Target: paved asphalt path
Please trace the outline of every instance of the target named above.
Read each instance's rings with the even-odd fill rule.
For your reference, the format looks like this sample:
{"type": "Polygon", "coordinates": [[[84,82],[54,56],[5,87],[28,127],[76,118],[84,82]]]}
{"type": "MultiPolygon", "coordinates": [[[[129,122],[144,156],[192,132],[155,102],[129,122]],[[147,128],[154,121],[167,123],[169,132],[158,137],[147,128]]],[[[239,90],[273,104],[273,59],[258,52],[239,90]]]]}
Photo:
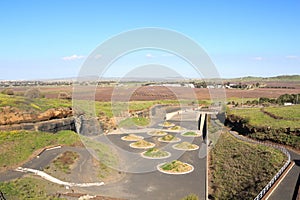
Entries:
{"type": "MultiPolygon", "coordinates": [[[[101,187],[87,188],[85,189],[92,191],[96,191],[103,195],[125,198],[133,200],[179,200],[185,196],[193,193],[199,196],[199,199],[205,199],[205,189],[206,167],[206,158],[200,159],[198,155],[198,150],[195,151],[185,152],[178,160],[192,164],[195,168],[193,172],[183,175],[169,175],[156,171],[145,173],[127,173],[124,179],[116,183],[108,184],[101,187]]],[[[189,129],[197,130],[197,121],[194,115],[189,116],[185,114],[185,120],[181,120],[182,115],[175,117],[173,121],[169,121],[179,125],[189,129]]],[[[116,145],[121,148],[130,151],[138,151],[132,149],[128,146],[130,142],[120,140],[123,135],[108,135],[109,139],[116,145]]],[[[159,147],[164,144],[157,142],[157,137],[150,137],[145,133],[140,133],[137,135],[141,135],[145,137],[147,141],[155,142],[159,147]]],[[[163,122],[163,118],[156,117],[156,121],[153,122],[153,127],[162,128],[157,125],[163,122]]],[[[202,142],[202,137],[198,137],[192,142],[200,146],[202,142]]],[[[171,133],[184,140],[185,138],[180,135],[175,133],[171,133]]],[[[158,115],[164,111],[156,110],[154,114],[158,115]]],[[[141,152],[144,150],[137,150],[141,152]]]]}
{"type": "Polygon", "coordinates": [[[271,195],[269,198],[269,200],[295,200],[296,198],[295,190],[297,187],[297,182],[300,177],[300,155],[296,153],[293,151],[289,150],[289,152],[291,156],[291,161],[292,159],[295,163],[295,165],[293,167],[271,195]]]}
{"type": "MultiPolygon", "coordinates": [[[[85,148],[77,147],[63,147],[61,148],[53,149],[48,151],[44,151],[40,156],[41,157],[36,157],[23,165],[21,167],[35,169],[39,170],[43,170],[46,166],[50,164],[52,160],[56,158],[57,156],[66,151],[72,151],[76,152],[80,154],[81,160],[78,162],[81,163],[88,158],[92,156],[88,152],[85,148]]],[[[1,173],[0,174],[0,180],[1,182],[6,181],[8,181],[13,179],[22,177],[25,173],[19,172],[12,170],[11,170],[1,173]]]]}

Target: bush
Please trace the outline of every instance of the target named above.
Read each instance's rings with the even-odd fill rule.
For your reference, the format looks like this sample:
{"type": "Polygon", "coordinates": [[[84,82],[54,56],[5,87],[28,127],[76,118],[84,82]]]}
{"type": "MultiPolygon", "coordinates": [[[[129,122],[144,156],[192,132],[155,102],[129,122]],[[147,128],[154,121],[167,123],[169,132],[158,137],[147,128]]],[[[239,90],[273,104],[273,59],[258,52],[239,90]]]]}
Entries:
{"type": "Polygon", "coordinates": [[[10,95],[14,95],[14,93],[13,89],[6,89],[1,92],[3,94],[10,95]]]}
{"type": "Polygon", "coordinates": [[[43,97],[42,96],[42,95],[39,89],[35,88],[31,89],[30,89],[25,92],[24,96],[30,99],[39,98],[43,97]]]}
{"type": "Polygon", "coordinates": [[[182,200],[199,200],[198,196],[194,194],[191,194],[181,199],[182,200]]]}
{"type": "Polygon", "coordinates": [[[71,95],[66,92],[60,92],[58,95],[58,99],[65,99],[69,100],[72,99],[71,95]]]}

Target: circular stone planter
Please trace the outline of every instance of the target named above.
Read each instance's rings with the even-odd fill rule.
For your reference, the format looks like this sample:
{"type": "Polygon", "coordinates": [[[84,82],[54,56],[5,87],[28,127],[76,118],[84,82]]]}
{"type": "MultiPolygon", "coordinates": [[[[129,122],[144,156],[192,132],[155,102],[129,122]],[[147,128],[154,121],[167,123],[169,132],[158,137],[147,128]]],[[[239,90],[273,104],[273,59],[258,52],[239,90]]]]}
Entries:
{"type": "Polygon", "coordinates": [[[184,148],[176,147],[177,146],[181,144],[182,143],[180,143],[172,145],[172,148],[176,150],[188,151],[192,151],[200,149],[199,148],[199,146],[194,144],[192,144],[196,147],[187,149],[184,148]]]}
{"type": "Polygon", "coordinates": [[[163,140],[161,136],[159,139],[158,137],[158,140],[159,142],[172,143],[180,142],[182,140],[179,138],[175,138],[169,141],[167,140],[163,140]]]}
{"type": "Polygon", "coordinates": [[[166,151],[163,152],[166,152],[168,155],[161,157],[150,157],[143,154],[147,152],[145,151],[141,153],[141,155],[143,158],[150,159],[165,159],[170,157],[171,155],[171,153],[166,151]]]}
{"type": "Polygon", "coordinates": [[[149,142],[149,146],[136,146],[135,143],[131,143],[128,145],[132,148],[139,149],[147,149],[152,148],[156,145],[153,143],[149,142]]]}
{"type": "Polygon", "coordinates": [[[174,127],[176,126],[168,128],[168,131],[171,132],[181,132],[187,130],[185,128],[181,127],[178,129],[171,129],[174,128],[174,127]]]}
{"type": "Polygon", "coordinates": [[[126,141],[138,141],[144,139],[144,137],[140,136],[134,135],[134,137],[130,138],[130,135],[125,136],[121,137],[121,140],[126,141]]]}
{"type": "Polygon", "coordinates": [[[168,134],[167,132],[163,131],[157,131],[159,130],[155,131],[151,131],[147,133],[148,135],[153,136],[164,136],[168,134]],[[161,133],[157,134],[159,133],[157,132],[164,132],[160,134],[161,133]]]}
{"type": "Polygon", "coordinates": [[[162,164],[157,165],[157,170],[163,173],[171,175],[182,175],[187,174],[193,172],[194,168],[191,164],[185,163],[183,164],[185,164],[191,167],[192,168],[188,171],[182,172],[174,172],[166,171],[162,169],[161,170],[161,165],[162,167],[165,163],[166,164],[166,162],[164,163],[160,163],[162,164]]]}
{"type": "Polygon", "coordinates": [[[174,127],[176,125],[172,123],[168,124],[167,125],[165,124],[157,124],[160,126],[166,128],[174,127]]]}
{"type": "Polygon", "coordinates": [[[202,134],[192,131],[189,131],[181,133],[182,136],[185,137],[200,137],[202,134]],[[192,132],[196,134],[191,135],[187,134],[189,135],[184,135],[189,132],[192,132]]]}

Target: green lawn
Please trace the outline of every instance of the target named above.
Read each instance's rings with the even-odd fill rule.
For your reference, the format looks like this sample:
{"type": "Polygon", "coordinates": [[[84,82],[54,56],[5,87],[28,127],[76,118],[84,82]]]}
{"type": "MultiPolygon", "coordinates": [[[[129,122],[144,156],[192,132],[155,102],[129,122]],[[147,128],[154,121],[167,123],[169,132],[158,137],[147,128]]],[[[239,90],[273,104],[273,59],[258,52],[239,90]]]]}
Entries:
{"type": "Polygon", "coordinates": [[[212,181],[211,185],[213,190],[212,196],[214,196],[216,200],[227,199],[237,200],[244,199],[253,199],[265,186],[283,165],[286,159],[285,155],[278,150],[269,147],[253,144],[238,140],[228,133],[223,133],[220,137],[215,147],[212,149],[211,154],[210,169],[212,173],[212,181]]]}
{"type": "Polygon", "coordinates": [[[51,133],[41,132],[17,131],[11,131],[9,132],[0,132],[0,144],[1,148],[0,155],[0,171],[4,170],[6,166],[7,167],[14,166],[26,160],[31,156],[33,152],[44,147],[52,145],[69,145],[80,144],[80,140],[79,136],[75,133],[71,131],[61,131],[55,134],[51,133]]]}

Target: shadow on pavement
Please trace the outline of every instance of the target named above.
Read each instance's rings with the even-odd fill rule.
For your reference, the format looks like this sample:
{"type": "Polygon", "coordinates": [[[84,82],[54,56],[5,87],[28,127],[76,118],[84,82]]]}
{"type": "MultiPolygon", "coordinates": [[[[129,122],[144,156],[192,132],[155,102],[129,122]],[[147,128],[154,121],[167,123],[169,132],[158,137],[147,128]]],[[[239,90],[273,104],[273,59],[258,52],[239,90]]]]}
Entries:
{"type": "MultiPolygon", "coordinates": [[[[299,189],[300,185],[300,173],[299,173],[297,182],[294,192],[292,200],[295,200],[300,199],[300,195],[299,197],[300,193],[299,189]]],[[[296,160],[298,161],[297,165],[299,166],[300,160],[296,160]]],[[[296,164],[296,161],[295,162],[296,164]]]]}
{"type": "Polygon", "coordinates": [[[294,160],[295,164],[298,166],[300,166],[300,160],[294,160]]]}

